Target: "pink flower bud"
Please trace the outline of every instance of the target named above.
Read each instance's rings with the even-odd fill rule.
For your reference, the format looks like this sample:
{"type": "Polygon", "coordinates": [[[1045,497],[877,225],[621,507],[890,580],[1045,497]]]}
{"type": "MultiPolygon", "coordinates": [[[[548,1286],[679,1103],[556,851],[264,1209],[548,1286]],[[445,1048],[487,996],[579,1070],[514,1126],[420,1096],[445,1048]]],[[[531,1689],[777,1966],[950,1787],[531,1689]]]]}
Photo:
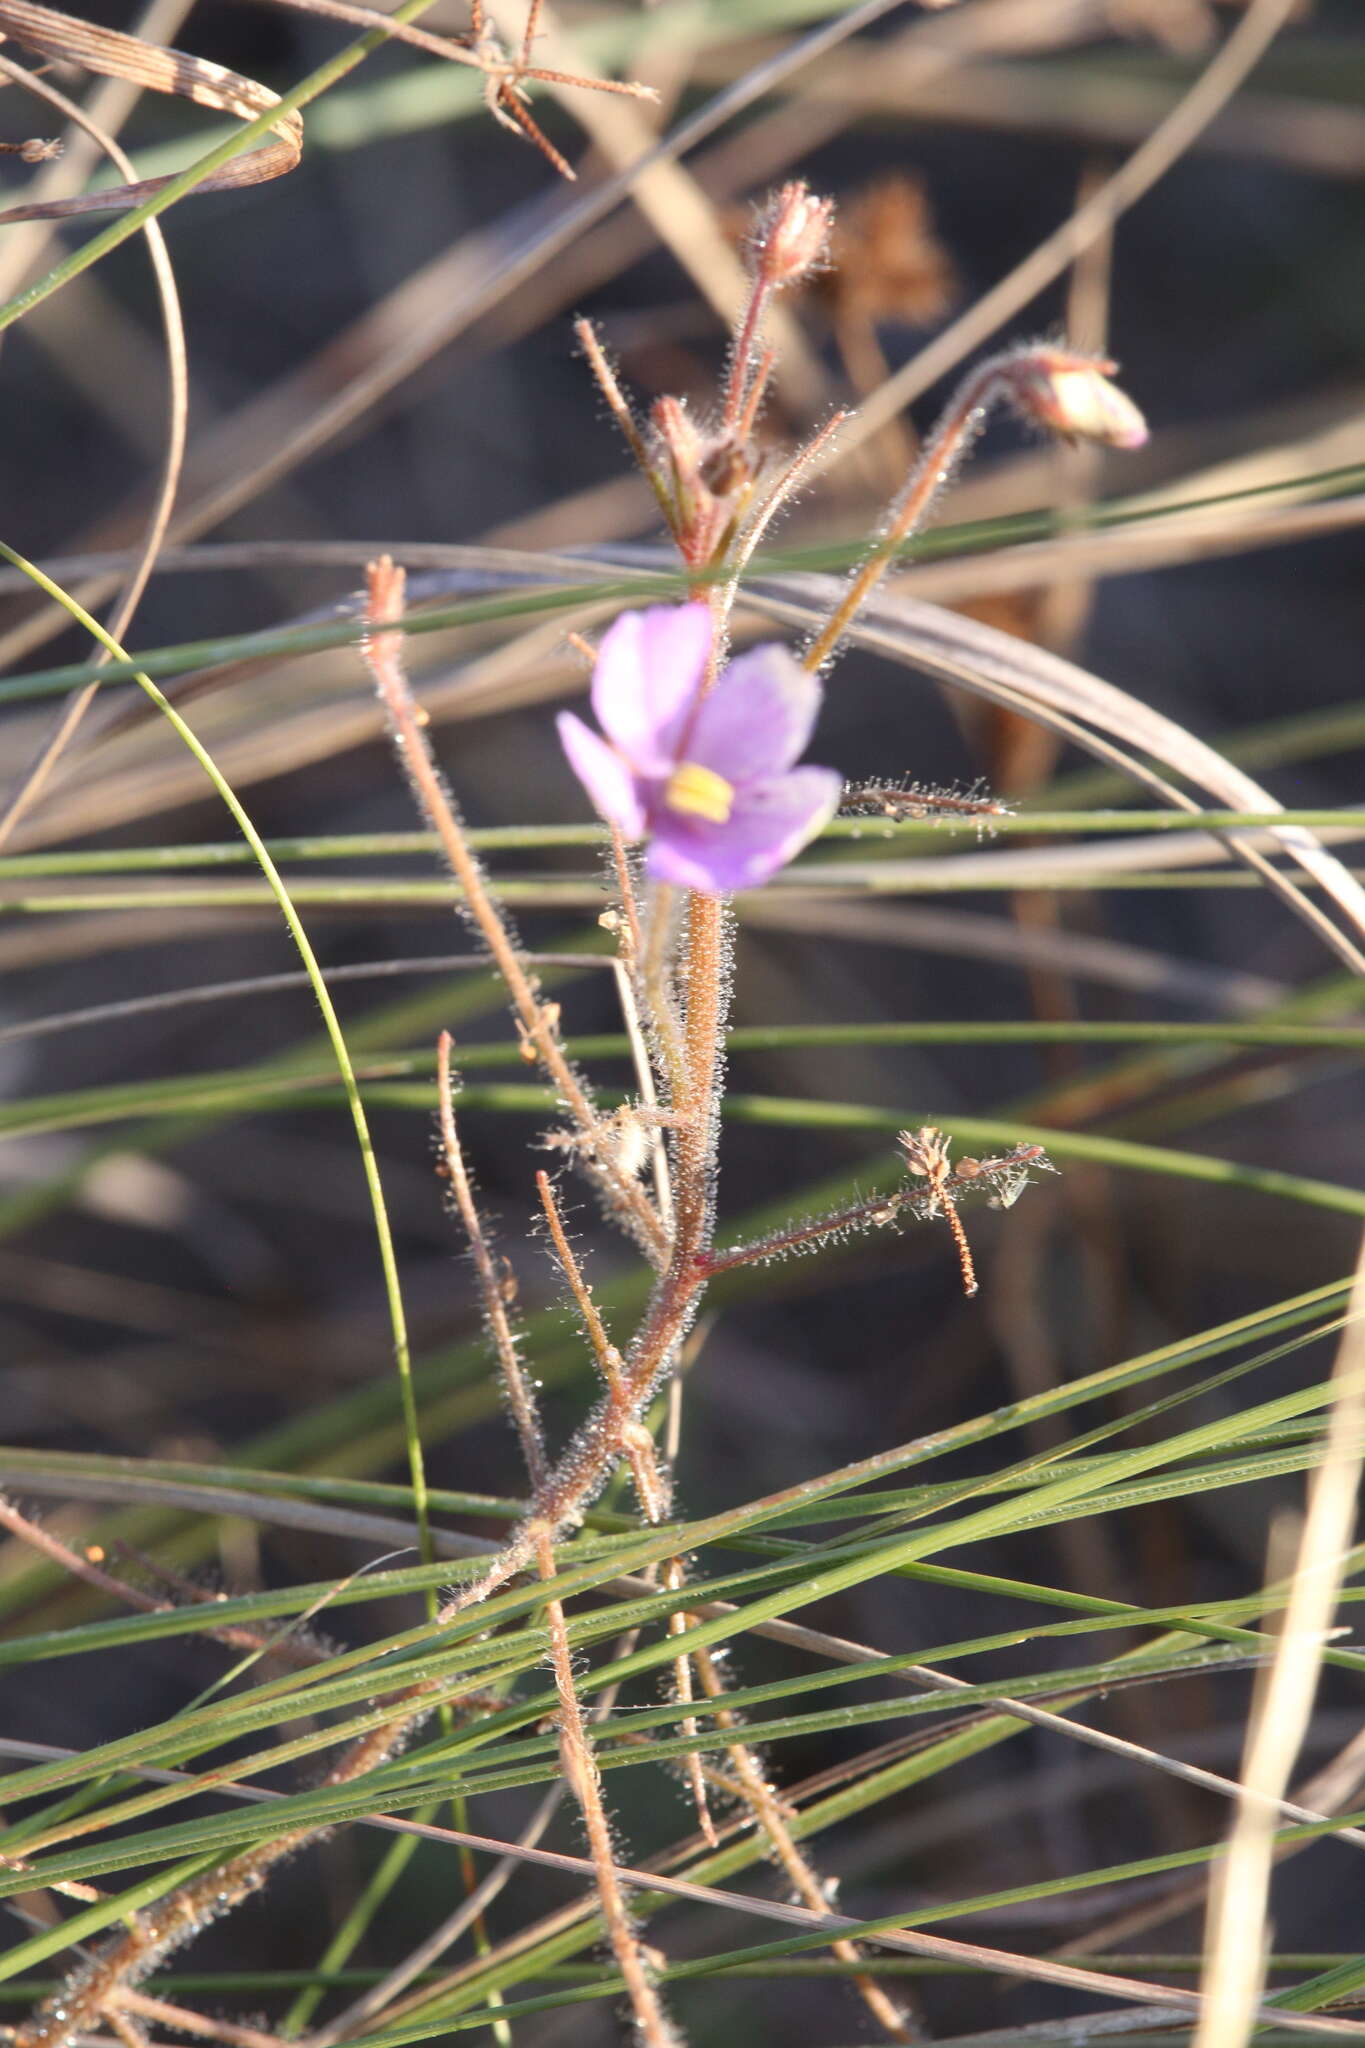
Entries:
{"type": "Polygon", "coordinates": [[[781,287],[810,274],[824,263],[834,210],[833,201],[815,198],[803,182],[791,182],[781,187],[768,202],[756,224],[746,250],[752,277],[771,287],[781,287]]]}
{"type": "Polygon", "coordinates": [[[649,414],[654,432],[649,468],[671,510],[670,524],[684,560],[690,564],[709,561],[732,515],[731,498],[753,480],[754,464],[750,451],[726,435],[704,434],[694,423],[682,402],[672,397],[660,397],[649,414]]]}
{"type": "Polygon", "coordinates": [[[651,409],[650,417],[676,478],[689,481],[695,477],[703,459],[704,447],[702,436],[680,400],[670,396],[659,398],[651,409]]]}
{"type": "Polygon", "coordinates": [[[1109,378],[1117,365],[1057,348],[1029,348],[1002,367],[1017,408],[1029,418],[1067,439],[1086,440],[1126,449],[1140,448],[1148,439],[1148,428],[1138,408],[1109,378]]]}

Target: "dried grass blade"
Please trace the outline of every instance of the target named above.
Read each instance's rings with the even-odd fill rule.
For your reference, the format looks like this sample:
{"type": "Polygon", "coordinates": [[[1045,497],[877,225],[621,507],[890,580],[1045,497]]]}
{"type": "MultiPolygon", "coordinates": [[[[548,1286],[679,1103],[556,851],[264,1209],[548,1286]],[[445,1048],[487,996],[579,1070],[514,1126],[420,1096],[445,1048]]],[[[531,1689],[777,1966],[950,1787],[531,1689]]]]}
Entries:
{"type": "Polygon", "coordinates": [[[1267,1917],[1276,1841],[1267,1801],[1281,1799],[1309,1724],[1321,1669],[1323,1647],[1335,1613],[1356,1518],[1361,1472],[1359,1429],[1365,1406],[1365,1344],[1360,1319],[1365,1310],[1365,1256],[1363,1252],[1334,1369],[1325,1458],[1312,1479],[1274,1661],[1259,1691],[1244,1755],[1242,1799],[1229,1837],[1226,1860],[1213,1874],[1205,1938],[1204,2001],[1192,2048],[1244,2048],[1256,2027],[1256,2008],[1263,1995],[1264,1956],[1270,1945],[1267,1917]]]}
{"type": "MultiPolygon", "coordinates": [[[[81,20],[26,0],[0,0],[0,34],[45,57],[175,96],[251,121],[279,104],[279,96],[254,81],[215,63],[81,20]]],[[[294,170],[302,154],[303,123],[299,113],[290,110],[273,125],[276,139],[231,161],[202,180],[196,190],[209,191],[243,187],[268,181],[294,170]]],[[[94,193],[18,206],[0,212],[0,224],[127,209],[143,202],[172,182],[167,176],[124,184],[94,193]]]]}
{"type": "MultiPolygon", "coordinates": [[[[178,289],[164,233],[158,221],[149,221],[144,230],[161,308],[167,371],[167,433],[160,477],[142,543],[109,623],[110,638],[120,641],[131,622],[152,575],[158,553],[168,529],[184,463],[189,402],[188,356],[178,289]]],[[[99,686],[92,681],[71,694],[22,779],[0,801],[0,847],[6,843],[24,813],[39,799],[61,756],[83,719],[99,686]]],[[[72,125],[94,141],[130,182],[134,176],[133,165],[117,141],[80,106],[46,80],[0,55],[0,74],[58,109],[72,125]]]]}

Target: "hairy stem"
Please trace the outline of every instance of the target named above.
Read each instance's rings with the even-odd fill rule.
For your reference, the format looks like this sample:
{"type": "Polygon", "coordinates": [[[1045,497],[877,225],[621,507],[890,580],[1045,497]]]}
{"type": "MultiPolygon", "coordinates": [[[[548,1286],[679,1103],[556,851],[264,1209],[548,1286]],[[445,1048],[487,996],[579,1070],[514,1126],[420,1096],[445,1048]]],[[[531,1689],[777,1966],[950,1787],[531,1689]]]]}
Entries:
{"type": "MultiPolygon", "coordinates": [[[[738,1742],[726,1748],[746,1803],[769,1840],[775,1856],[800,1901],[815,1911],[828,1911],[829,1898],[819,1878],[790,1833],[780,1800],[749,1745],[738,1742]]],[[[910,2042],[916,2038],[904,2013],[870,1976],[860,1975],[852,1980],[871,2014],[894,2041],[910,2042]]],[[[724,1697],[724,1684],[712,1653],[704,1648],[695,1653],[695,1662],[704,1693],[713,1701],[724,1697]]],[[[831,1944],[832,1952],[844,1963],[858,1963],[863,1953],[852,1941],[837,1941],[831,1944]]],[[[717,1724],[730,1729],[738,1725],[737,1717],[725,1708],[717,1713],[717,1724]]]]}
{"type": "Polygon", "coordinates": [[[850,624],[888,570],[900,545],[921,527],[984,422],[988,409],[1009,387],[999,358],[982,366],[966,380],[927,439],[902,493],[892,504],[880,542],[855,573],[840,603],[803,656],[803,666],[815,673],[827,662],[850,624]]]}
{"type": "Polygon", "coordinates": [[[486,1321],[533,1492],[543,1483],[546,1463],[544,1443],[534,1397],[522,1369],[517,1342],[466,1170],[455,1118],[451,1058],[453,1040],[447,1031],[438,1038],[438,1112],[443,1158],[454,1202],[466,1233],[477,1276],[486,1321]]]}
{"type": "MultiPolygon", "coordinates": [[[[615,1868],[610,1829],[602,1797],[600,1780],[574,1685],[572,1657],[562,1604],[553,1598],[545,1604],[553,1671],[559,1703],[560,1754],[564,1775],[582,1812],[608,1939],[627,1988],[643,2048],[676,2048],[678,2038],[670,2024],[649,1972],[641,1942],[636,1935],[615,1868]]],[[[553,1579],[556,1570],[552,1542],[542,1533],[536,1545],[536,1565],[543,1579],[553,1579]]]]}
{"type": "MultiPolygon", "coordinates": [[[[465,907],[506,985],[521,1031],[555,1087],[580,1136],[586,1169],[601,1189],[613,1213],[620,1216],[639,1243],[656,1258],[662,1253],[664,1231],[642,1185],[618,1170],[592,1098],[568,1060],[557,1032],[554,1010],[541,1001],[535,980],[524,964],[521,949],[490,890],[441,775],[401,665],[399,632],[374,630],[364,650],[398,745],[399,756],[418,806],[437,837],[445,857],[463,891],[465,907]]],[[[387,556],[369,567],[369,615],[373,628],[393,627],[402,617],[404,577],[387,556]]]]}

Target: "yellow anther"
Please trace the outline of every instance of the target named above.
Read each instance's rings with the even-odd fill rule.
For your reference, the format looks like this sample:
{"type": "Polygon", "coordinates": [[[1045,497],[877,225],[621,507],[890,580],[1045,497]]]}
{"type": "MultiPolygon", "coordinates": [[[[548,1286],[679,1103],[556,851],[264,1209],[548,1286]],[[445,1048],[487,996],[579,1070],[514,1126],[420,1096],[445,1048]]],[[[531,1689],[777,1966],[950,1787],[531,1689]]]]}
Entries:
{"type": "Polygon", "coordinates": [[[735,793],[733,785],[714,771],[694,762],[685,762],[678,767],[668,781],[665,792],[665,802],[670,809],[718,824],[727,822],[731,814],[735,793]]]}

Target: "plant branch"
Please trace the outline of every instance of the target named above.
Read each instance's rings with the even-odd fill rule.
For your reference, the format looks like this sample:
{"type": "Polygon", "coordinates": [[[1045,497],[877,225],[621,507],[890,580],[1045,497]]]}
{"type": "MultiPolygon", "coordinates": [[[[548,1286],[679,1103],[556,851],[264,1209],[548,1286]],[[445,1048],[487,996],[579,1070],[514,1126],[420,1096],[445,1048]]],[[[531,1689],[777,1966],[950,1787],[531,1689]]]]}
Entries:
{"type": "Polygon", "coordinates": [[[490,1335],[533,1493],[542,1486],[546,1464],[544,1441],[535,1400],[522,1369],[515,1333],[466,1170],[455,1119],[451,1055],[453,1040],[444,1030],[438,1040],[438,1111],[443,1160],[456,1207],[461,1218],[475,1266],[486,1326],[490,1335]]]}
{"type": "MultiPolygon", "coordinates": [[[[562,1604],[552,1598],[545,1603],[552,1664],[559,1704],[560,1765],[582,1813],[608,1938],[627,1989],[644,2048],[677,2048],[679,2038],[668,2020],[627,1907],[614,1862],[610,1828],[603,1803],[600,1780],[575,1689],[571,1651],[562,1604]]],[[[554,1579],[556,1568],[550,1536],[542,1531],[536,1542],[536,1563],[542,1579],[554,1579]]]]}
{"type": "Polygon", "coordinates": [[[656,1263],[663,1249],[663,1228],[643,1188],[615,1165],[611,1135],[604,1127],[588,1091],[572,1067],[558,1035],[555,1006],[545,1004],[509,924],[494,899],[439,770],[401,662],[405,577],[386,556],[371,564],[368,573],[368,617],[371,629],[363,650],[389,720],[402,765],[419,808],[437,837],[444,855],[463,892],[463,909],[484,943],[509,992],[519,1026],[576,1125],[585,1165],[611,1210],[656,1263]]]}

